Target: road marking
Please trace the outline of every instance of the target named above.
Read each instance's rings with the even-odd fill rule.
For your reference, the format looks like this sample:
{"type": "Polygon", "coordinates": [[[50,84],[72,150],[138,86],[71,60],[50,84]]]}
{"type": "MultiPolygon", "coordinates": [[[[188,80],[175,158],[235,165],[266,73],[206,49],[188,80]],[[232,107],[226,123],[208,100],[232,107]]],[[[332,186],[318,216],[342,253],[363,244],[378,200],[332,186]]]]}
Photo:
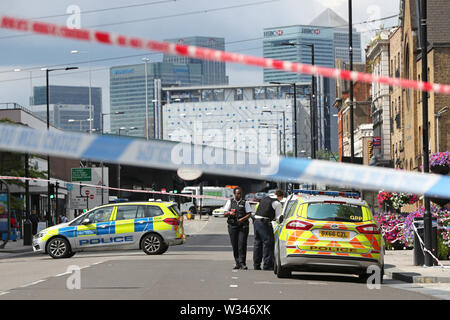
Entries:
{"type": "Polygon", "coordinates": [[[10,292],[0,292],[0,296],[8,294],[10,292]]]}
{"type": "Polygon", "coordinates": [[[234,280],[240,279],[239,278],[239,277],[230,277],[234,280]]]}
{"type": "Polygon", "coordinates": [[[55,277],[58,277],[63,276],[69,274],[71,274],[71,272],[66,272],[59,274],[55,275],[55,277]]]}
{"type": "Polygon", "coordinates": [[[33,282],[20,286],[22,288],[27,287],[38,284],[47,280],[38,280],[33,282]]]}
{"type": "Polygon", "coordinates": [[[237,288],[239,286],[237,285],[230,285],[231,288],[237,288]]]}

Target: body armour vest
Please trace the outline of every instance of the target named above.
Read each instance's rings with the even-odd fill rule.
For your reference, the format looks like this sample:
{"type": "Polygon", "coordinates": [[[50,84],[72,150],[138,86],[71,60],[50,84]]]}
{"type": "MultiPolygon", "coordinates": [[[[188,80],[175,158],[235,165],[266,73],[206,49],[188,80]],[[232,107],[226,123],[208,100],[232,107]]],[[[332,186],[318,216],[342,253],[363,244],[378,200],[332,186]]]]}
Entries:
{"type": "MultiPolygon", "coordinates": [[[[236,201],[233,197],[233,199],[231,199],[231,203],[230,210],[234,209],[236,213],[235,217],[229,216],[227,221],[229,225],[238,226],[238,224],[237,220],[247,215],[245,208],[245,200],[241,199],[240,201],[236,201]]],[[[241,224],[242,225],[247,225],[249,224],[248,219],[241,224]]]]}
{"type": "Polygon", "coordinates": [[[275,211],[272,206],[273,202],[278,200],[268,197],[264,197],[260,202],[258,208],[256,212],[256,215],[267,218],[271,220],[275,220],[275,211]]]}

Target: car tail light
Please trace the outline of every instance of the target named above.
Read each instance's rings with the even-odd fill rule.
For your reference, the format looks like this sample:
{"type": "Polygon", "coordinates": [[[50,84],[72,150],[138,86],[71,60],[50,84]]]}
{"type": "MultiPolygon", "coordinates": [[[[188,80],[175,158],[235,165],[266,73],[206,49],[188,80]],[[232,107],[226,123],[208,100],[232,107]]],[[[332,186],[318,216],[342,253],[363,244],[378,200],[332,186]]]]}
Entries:
{"type": "Polygon", "coordinates": [[[174,218],[165,218],[167,219],[162,220],[166,223],[170,225],[178,226],[179,222],[178,223],[178,219],[174,218]]]}
{"type": "Polygon", "coordinates": [[[308,230],[312,228],[313,224],[304,221],[296,220],[292,220],[286,224],[286,229],[297,230],[308,230]]]}
{"type": "Polygon", "coordinates": [[[371,225],[364,225],[356,227],[356,228],[360,233],[367,234],[380,234],[380,231],[377,225],[373,224],[369,224],[371,225]]]}

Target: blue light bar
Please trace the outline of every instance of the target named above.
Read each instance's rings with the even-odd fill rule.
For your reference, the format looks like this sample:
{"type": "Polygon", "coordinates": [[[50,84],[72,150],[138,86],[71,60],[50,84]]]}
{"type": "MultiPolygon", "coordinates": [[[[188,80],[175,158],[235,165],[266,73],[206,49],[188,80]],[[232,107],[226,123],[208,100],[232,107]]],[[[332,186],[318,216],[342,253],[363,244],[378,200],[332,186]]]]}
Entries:
{"type": "Polygon", "coordinates": [[[342,197],[355,198],[360,198],[360,193],[358,192],[349,192],[329,191],[307,190],[293,189],[293,193],[296,194],[300,194],[317,195],[321,195],[338,197],[338,196],[342,197]]]}

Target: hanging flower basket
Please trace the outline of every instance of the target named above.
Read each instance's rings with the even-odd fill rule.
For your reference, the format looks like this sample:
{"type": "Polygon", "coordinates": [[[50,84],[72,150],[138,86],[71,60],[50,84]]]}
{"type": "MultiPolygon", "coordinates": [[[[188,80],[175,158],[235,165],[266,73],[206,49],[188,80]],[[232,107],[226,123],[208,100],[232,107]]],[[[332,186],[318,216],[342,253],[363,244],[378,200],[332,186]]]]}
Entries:
{"type": "Polygon", "coordinates": [[[449,173],[450,169],[448,166],[440,165],[436,165],[438,166],[430,166],[430,171],[436,174],[447,175],[449,173]]]}
{"type": "Polygon", "coordinates": [[[450,169],[450,151],[444,151],[446,152],[441,152],[435,153],[430,155],[429,161],[430,167],[430,171],[437,174],[447,175],[449,173],[450,169]]]}
{"type": "Polygon", "coordinates": [[[430,198],[430,201],[442,207],[443,207],[450,202],[450,199],[442,198],[430,198]]]}

